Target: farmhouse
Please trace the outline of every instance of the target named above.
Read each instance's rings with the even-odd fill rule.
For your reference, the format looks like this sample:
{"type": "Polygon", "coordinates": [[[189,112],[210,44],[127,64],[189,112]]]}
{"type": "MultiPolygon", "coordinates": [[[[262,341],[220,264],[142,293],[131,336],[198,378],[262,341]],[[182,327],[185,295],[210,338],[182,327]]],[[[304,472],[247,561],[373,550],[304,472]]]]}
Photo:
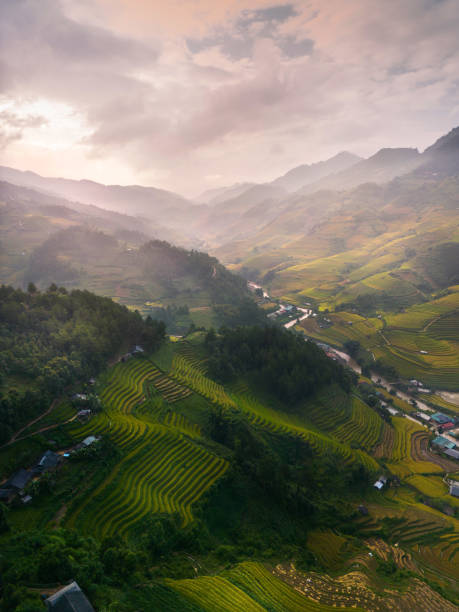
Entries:
{"type": "Polygon", "coordinates": [[[29,470],[21,469],[13,475],[6,483],[7,488],[11,488],[17,491],[23,490],[32,477],[33,475],[29,470]]]}
{"type": "Polygon", "coordinates": [[[99,439],[94,436],[88,436],[82,441],[82,445],[86,447],[89,446],[98,440],[99,439]]]}
{"type": "Polygon", "coordinates": [[[57,466],[61,459],[59,455],[48,449],[41,458],[37,465],[32,470],[36,473],[43,473],[47,471],[54,470],[57,466]]]}
{"type": "Polygon", "coordinates": [[[73,401],[74,400],[82,401],[86,401],[88,400],[88,396],[86,394],[78,393],[77,393],[72,396],[73,401]]]}
{"type": "Polygon", "coordinates": [[[427,413],[421,412],[417,412],[416,415],[419,418],[424,421],[429,422],[430,422],[431,418],[427,413]]]}
{"type": "Polygon", "coordinates": [[[438,436],[432,440],[432,444],[437,446],[443,449],[454,449],[455,445],[455,443],[442,436],[438,436]]]}
{"type": "Polygon", "coordinates": [[[48,610],[55,612],[69,612],[73,611],[84,612],[95,612],[93,607],[79,586],[76,582],[72,582],[49,597],[45,601],[48,610]]]}
{"type": "Polygon", "coordinates": [[[447,416],[442,413],[438,412],[431,416],[433,421],[434,421],[439,424],[444,424],[450,421],[450,417],[447,416]]]}
{"type": "Polygon", "coordinates": [[[380,491],[387,482],[387,478],[384,476],[380,476],[378,480],[374,483],[374,487],[378,489],[380,491]]]}
{"type": "Polygon", "coordinates": [[[444,450],[444,454],[455,459],[459,460],[459,451],[458,451],[454,449],[449,449],[449,448],[444,450]]]}
{"type": "Polygon", "coordinates": [[[390,407],[386,405],[385,406],[385,407],[391,415],[395,416],[399,414],[399,411],[394,408],[390,407]]]}
{"type": "Polygon", "coordinates": [[[133,350],[132,353],[132,355],[140,354],[144,352],[144,350],[140,345],[136,345],[133,350]]]}
{"type": "Polygon", "coordinates": [[[450,495],[457,497],[459,497],[459,482],[453,481],[455,482],[451,482],[450,487],[450,492],[449,490],[450,495]]]}
{"type": "Polygon", "coordinates": [[[454,423],[450,422],[449,422],[442,424],[439,428],[440,432],[447,431],[454,429],[455,427],[454,423]]]}

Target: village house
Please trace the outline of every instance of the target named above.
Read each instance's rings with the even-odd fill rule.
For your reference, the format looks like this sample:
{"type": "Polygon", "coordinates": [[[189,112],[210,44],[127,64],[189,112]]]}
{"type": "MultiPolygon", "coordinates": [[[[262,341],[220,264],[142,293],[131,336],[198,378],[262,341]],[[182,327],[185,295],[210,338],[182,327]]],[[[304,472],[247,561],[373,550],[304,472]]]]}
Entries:
{"type": "Polygon", "coordinates": [[[443,424],[438,428],[439,432],[449,431],[455,428],[455,427],[454,423],[450,422],[448,422],[443,424]]]}
{"type": "Polygon", "coordinates": [[[379,490],[381,490],[386,483],[387,483],[387,479],[385,476],[381,475],[377,481],[375,482],[373,486],[379,490]]]}
{"type": "Polygon", "coordinates": [[[33,476],[32,472],[22,468],[16,472],[6,483],[5,488],[10,488],[17,491],[22,491],[26,486],[33,476]]]}
{"type": "Polygon", "coordinates": [[[81,421],[88,421],[91,415],[91,409],[83,409],[77,412],[77,418],[81,421]]]}
{"type": "Polygon", "coordinates": [[[93,607],[77,583],[74,581],[47,598],[45,602],[48,611],[57,612],[95,612],[93,607]]]}
{"type": "Polygon", "coordinates": [[[448,449],[448,448],[444,450],[444,454],[457,460],[459,460],[459,451],[458,451],[454,449],[448,449]]]}
{"type": "Polygon", "coordinates": [[[432,444],[442,449],[454,449],[456,445],[455,444],[455,443],[442,436],[438,436],[432,440],[432,444]]]}
{"type": "Polygon", "coordinates": [[[450,417],[447,416],[442,413],[438,412],[431,416],[431,419],[440,425],[444,424],[450,421],[450,417]]]}
{"type": "Polygon", "coordinates": [[[33,469],[34,474],[39,474],[55,470],[61,460],[60,456],[51,450],[47,450],[33,469]]]}
{"type": "Polygon", "coordinates": [[[78,401],[82,401],[84,402],[89,400],[87,399],[89,399],[87,395],[82,393],[76,393],[72,396],[72,400],[78,401]]]}
{"type": "Polygon", "coordinates": [[[455,497],[459,497],[459,482],[458,482],[455,481],[450,483],[450,487],[449,494],[455,497]]]}

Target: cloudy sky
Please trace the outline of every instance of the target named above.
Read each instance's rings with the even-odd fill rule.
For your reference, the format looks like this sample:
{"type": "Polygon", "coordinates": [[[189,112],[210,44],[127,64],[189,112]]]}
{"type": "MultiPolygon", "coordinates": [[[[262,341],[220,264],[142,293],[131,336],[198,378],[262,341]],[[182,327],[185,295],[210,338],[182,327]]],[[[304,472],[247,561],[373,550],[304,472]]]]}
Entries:
{"type": "Polygon", "coordinates": [[[109,183],[145,183],[193,196],[203,190],[240,181],[272,179],[298,164],[318,161],[345,149],[367,157],[383,146],[416,146],[421,149],[459,123],[459,0],[305,0],[274,3],[256,0],[0,0],[0,163],[49,175],[91,179],[109,183]]]}

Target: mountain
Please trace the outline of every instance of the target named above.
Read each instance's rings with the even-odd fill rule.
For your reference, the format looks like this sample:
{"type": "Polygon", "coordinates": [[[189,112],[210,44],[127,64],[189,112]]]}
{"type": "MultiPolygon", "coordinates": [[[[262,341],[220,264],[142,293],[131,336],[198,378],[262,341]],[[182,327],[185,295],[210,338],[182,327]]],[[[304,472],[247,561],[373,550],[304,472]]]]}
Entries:
{"type": "Polygon", "coordinates": [[[256,185],[253,183],[246,182],[244,183],[237,183],[233,185],[219,188],[210,189],[205,191],[196,198],[194,199],[198,202],[213,206],[225,201],[236,197],[256,185]]]}
{"type": "Polygon", "coordinates": [[[192,227],[195,234],[205,237],[207,244],[218,244],[225,240],[228,235],[236,239],[256,230],[270,218],[278,213],[277,204],[288,196],[287,192],[280,186],[268,184],[259,184],[248,188],[238,195],[217,204],[204,214],[198,217],[192,227]]]}
{"type": "Polygon", "coordinates": [[[362,158],[349,152],[341,152],[330,159],[309,165],[305,164],[292,169],[282,176],[274,180],[271,184],[283,187],[286,191],[291,192],[297,191],[302,187],[319,180],[327,176],[347,169],[363,159],[362,158]]]}
{"type": "Polygon", "coordinates": [[[385,183],[391,180],[397,176],[401,176],[411,171],[420,166],[423,160],[422,156],[417,149],[411,148],[386,148],[379,151],[369,158],[360,161],[349,168],[326,177],[322,179],[308,184],[299,191],[302,193],[311,193],[322,189],[339,190],[343,190],[350,189],[364,183],[368,183],[373,182],[379,184],[385,183]]]}
{"type": "Polygon", "coordinates": [[[249,322],[263,318],[251,299],[244,280],[228,271],[214,258],[202,253],[175,247],[163,240],[150,240],[154,236],[166,236],[170,233],[153,223],[86,205],[67,201],[26,188],[0,182],[0,237],[2,264],[0,272],[0,283],[24,287],[31,281],[41,289],[55,283],[70,289],[89,289],[101,295],[111,297],[120,303],[166,321],[170,331],[185,331],[192,323],[213,325],[249,322]]]}
{"type": "Polygon", "coordinates": [[[438,173],[444,176],[459,174],[459,127],[456,127],[447,134],[441,137],[432,145],[425,150],[423,154],[423,163],[419,170],[419,174],[438,173]]]}
{"type": "Polygon", "coordinates": [[[101,208],[133,216],[140,216],[167,226],[172,229],[184,228],[186,233],[187,224],[199,211],[200,207],[180,196],[171,192],[151,187],[110,185],[101,184],[93,181],[43,177],[30,171],[25,172],[6,167],[0,166],[0,180],[27,187],[70,200],[75,200],[81,203],[94,205],[101,208]]]}

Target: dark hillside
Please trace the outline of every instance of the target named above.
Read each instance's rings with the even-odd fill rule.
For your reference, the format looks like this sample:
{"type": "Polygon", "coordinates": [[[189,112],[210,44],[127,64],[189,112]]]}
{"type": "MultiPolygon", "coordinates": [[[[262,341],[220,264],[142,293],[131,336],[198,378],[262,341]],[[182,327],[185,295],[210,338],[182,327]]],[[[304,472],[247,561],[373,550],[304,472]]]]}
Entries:
{"type": "Polygon", "coordinates": [[[45,292],[38,292],[32,285],[27,293],[4,285],[0,289],[0,382],[1,386],[0,417],[1,427],[0,442],[6,442],[14,431],[48,407],[53,398],[59,396],[66,386],[79,380],[86,381],[105,367],[107,360],[123,349],[131,348],[138,343],[153,348],[158,346],[164,338],[164,324],[150,320],[144,321],[137,312],[132,312],[109,299],[97,296],[86,291],[67,291],[54,285],[45,292]]]}

